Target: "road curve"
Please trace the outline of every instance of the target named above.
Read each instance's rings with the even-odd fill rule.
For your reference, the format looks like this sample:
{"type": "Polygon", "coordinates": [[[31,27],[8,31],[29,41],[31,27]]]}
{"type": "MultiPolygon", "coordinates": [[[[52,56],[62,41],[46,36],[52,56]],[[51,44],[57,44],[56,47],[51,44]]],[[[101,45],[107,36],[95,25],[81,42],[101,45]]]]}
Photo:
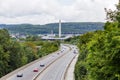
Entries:
{"type": "Polygon", "coordinates": [[[68,45],[64,45],[62,44],[59,51],[58,51],[54,53],[49,55],[37,60],[32,62],[32,63],[26,65],[16,70],[1,78],[0,79],[1,80],[64,80],[64,76],[69,63],[70,63],[70,62],[74,57],[75,56],[77,55],[73,53],[75,49],[74,46],[68,45]],[[19,73],[23,73],[23,77],[17,77],[18,72],[19,73]],[[33,72],[34,68],[35,69],[38,68],[38,72],[33,72]],[[45,64],[45,66],[44,67],[40,67],[40,64],[45,64]]]}
{"type": "Polygon", "coordinates": [[[61,56],[66,52],[69,51],[69,47],[65,46],[66,45],[61,45],[60,50],[54,53],[44,57],[35,61],[31,62],[31,63],[24,66],[16,70],[1,78],[0,79],[1,80],[33,80],[36,76],[37,75],[48,65],[61,56]],[[18,72],[19,73],[23,73],[23,77],[17,77],[18,72]],[[39,70],[39,72],[36,72],[36,73],[32,71],[36,68],[40,69],[39,70]],[[40,67],[40,64],[45,64],[45,67],[40,67]],[[58,53],[61,53],[59,56],[58,53]]]}
{"type": "Polygon", "coordinates": [[[45,72],[43,72],[35,79],[33,80],[64,80],[65,78],[65,76],[64,76],[69,65],[74,58],[75,58],[76,54],[74,54],[74,51],[77,49],[73,46],[68,45],[71,47],[71,50],[68,52],[63,56],[59,59],[57,60],[51,65],[46,69],[43,71],[45,72]]]}

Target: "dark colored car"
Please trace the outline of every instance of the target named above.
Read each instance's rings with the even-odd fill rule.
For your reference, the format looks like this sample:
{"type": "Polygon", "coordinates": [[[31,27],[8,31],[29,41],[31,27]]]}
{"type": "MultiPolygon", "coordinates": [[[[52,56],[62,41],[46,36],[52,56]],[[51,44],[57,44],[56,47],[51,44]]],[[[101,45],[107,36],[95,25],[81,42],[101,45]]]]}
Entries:
{"type": "Polygon", "coordinates": [[[23,73],[19,73],[18,72],[17,77],[23,77],[23,73]]]}
{"type": "Polygon", "coordinates": [[[75,49],[73,53],[75,53],[76,55],[77,51],[76,53],[75,49]]]}
{"type": "Polygon", "coordinates": [[[40,64],[40,67],[44,67],[45,65],[44,64],[40,64]]]}

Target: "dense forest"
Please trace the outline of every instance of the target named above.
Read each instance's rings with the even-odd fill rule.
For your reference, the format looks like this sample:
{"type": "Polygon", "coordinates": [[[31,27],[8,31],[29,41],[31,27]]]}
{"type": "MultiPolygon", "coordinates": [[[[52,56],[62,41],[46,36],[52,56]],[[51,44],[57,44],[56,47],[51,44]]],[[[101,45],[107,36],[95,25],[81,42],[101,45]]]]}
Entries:
{"type": "Polygon", "coordinates": [[[117,7],[115,11],[105,9],[107,14],[107,21],[104,26],[104,30],[100,30],[92,32],[89,32],[82,35],[78,37],[76,37],[72,39],[69,40],[73,42],[75,41],[73,40],[77,40],[77,44],[80,50],[80,54],[78,58],[78,60],[75,67],[75,80],[120,80],[120,2],[119,4],[115,6],[117,7]]]}
{"type": "MultiPolygon", "coordinates": [[[[2,24],[1,23],[0,28],[4,28],[6,29],[11,33],[15,33],[26,34],[30,34],[34,35],[39,34],[50,34],[52,30],[54,32],[52,33],[58,34],[58,25],[59,27],[58,23],[50,23],[52,24],[39,25],[25,24],[12,25],[8,25],[2,24]]],[[[67,23],[62,23],[62,33],[65,34],[73,33],[77,33],[81,34],[89,31],[101,30],[103,29],[102,25],[103,27],[104,23],[96,22],[71,22],[67,23]]]]}
{"type": "Polygon", "coordinates": [[[37,39],[36,39],[33,37],[29,37],[25,40],[27,41],[21,42],[13,41],[10,36],[7,30],[5,29],[1,29],[0,32],[0,77],[1,77],[14,70],[34,60],[38,59],[38,58],[49,54],[50,53],[55,51],[59,49],[60,43],[59,41],[48,42],[46,41],[41,41],[37,39]]]}

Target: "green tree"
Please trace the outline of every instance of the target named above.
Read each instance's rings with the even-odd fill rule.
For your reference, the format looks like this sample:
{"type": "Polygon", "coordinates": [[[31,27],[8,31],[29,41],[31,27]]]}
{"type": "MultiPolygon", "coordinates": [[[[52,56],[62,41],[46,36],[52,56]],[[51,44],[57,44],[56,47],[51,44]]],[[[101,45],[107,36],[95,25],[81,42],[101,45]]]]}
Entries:
{"type": "Polygon", "coordinates": [[[75,76],[76,80],[120,80],[120,70],[119,65],[120,67],[120,2],[119,4],[115,6],[117,7],[115,11],[113,11],[109,9],[108,12],[106,9],[107,15],[108,23],[107,21],[104,27],[105,30],[101,31],[94,31],[91,36],[89,33],[85,34],[83,34],[80,38],[78,42],[78,46],[80,50],[80,54],[78,60],[77,64],[76,62],[75,72],[75,76]]]}

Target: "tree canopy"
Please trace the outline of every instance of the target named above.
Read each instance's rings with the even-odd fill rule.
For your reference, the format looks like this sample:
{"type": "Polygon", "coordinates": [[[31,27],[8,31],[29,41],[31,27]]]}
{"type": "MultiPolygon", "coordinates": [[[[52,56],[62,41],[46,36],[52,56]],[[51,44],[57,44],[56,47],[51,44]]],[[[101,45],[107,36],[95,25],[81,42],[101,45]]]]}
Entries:
{"type": "Polygon", "coordinates": [[[117,6],[116,4],[116,9],[117,10],[113,11],[109,9],[107,12],[107,16],[108,22],[107,21],[104,27],[104,30],[100,31],[102,30],[87,33],[81,36],[80,37],[78,42],[78,46],[80,50],[80,54],[78,60],[78,61],[75,67],[75,79],[78,80],[120,80],[120,2],[117,6]]]}
{"type": "Polygon", "coordinates": [[[38,41],[38,38],[37,41],[35,37],[30,37],[32,38],[28,39],[24,42],[20,42],[14,41],[11,39],[9,34],[7,30],[5,29],[0,29],[0,77],[1,77],[14,70],[30,62],[39,58],[40,57],[50,54],[50,53],[55,51],[59,49],[60,43],[58,41],[52,42],[42,41],[38,41]],[[37,46],[39,46],[42,48],[37,48],[37,46]]]}

